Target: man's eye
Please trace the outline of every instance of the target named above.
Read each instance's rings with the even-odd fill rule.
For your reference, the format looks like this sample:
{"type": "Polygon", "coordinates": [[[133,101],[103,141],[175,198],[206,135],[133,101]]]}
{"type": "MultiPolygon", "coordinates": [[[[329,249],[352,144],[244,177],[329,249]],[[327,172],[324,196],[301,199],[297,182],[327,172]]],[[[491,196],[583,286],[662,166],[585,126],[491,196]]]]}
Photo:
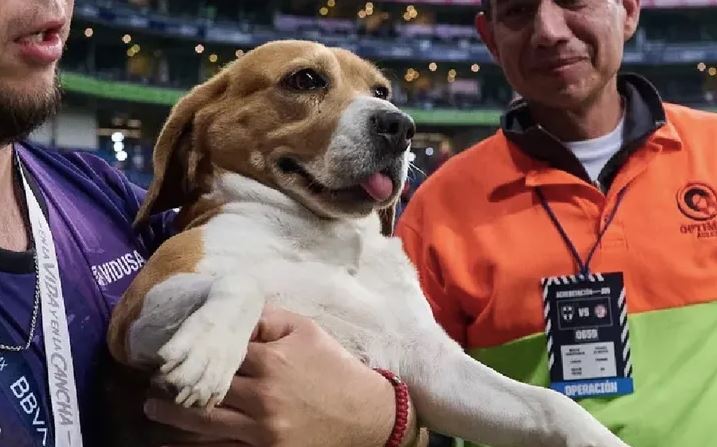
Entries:
{"type": "Polygon", "coordinates": [[[526,15],[529,11],[529,8],[525,6],[518,6],[507,9],[503,14],[507,17],[513,17],[526,15]]]}
{"type": "Polygon", "coordinates": [[[585,0],[556,0],[556,2],[560,7],[568,9],[574,9],[583,5],[584,1],[585,0]]]}
{"type": "Polygon", "coordinates": [[[498,14],[499,18],[506,19],[511,19],[524,18],[534,13],[535,7],[534,5],[525,3],[519,3],[515,2],[515,3],[507,5],[500,9],[498,14]]]}

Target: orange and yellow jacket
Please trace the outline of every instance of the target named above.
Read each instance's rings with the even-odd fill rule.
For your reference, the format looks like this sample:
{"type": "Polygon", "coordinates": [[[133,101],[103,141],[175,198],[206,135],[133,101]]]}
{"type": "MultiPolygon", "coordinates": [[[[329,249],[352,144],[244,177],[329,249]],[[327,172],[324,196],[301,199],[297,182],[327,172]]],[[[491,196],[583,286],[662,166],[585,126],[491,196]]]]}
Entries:
{"type": "Polygon", "coordinates": [[[617,85],[626,102],[624,145],[603,170],[596,185],[573,154],[531,119],[526,104],[518,103],[503,116],[501,128],[495,135],[451,159],[419,188],[399,221],[396,232],[419,272],[422,287],[438,321],[474,358],[519,381],[545,386],[549,383],[541,278],[578,272],[574,258],[537,197],[535,187],[539,187],[583,259],[595,243],[602,223],[614,208],[618,192],[626,187],[624,198],[591,263],[594,272],[624,272],[635,393],[619,397],[583,399],[579,402],[632,447],[717,447],[717,339],[717,147],[717,115],[663,103],[648,81],[633,75],[621,75],[617,85]]]}

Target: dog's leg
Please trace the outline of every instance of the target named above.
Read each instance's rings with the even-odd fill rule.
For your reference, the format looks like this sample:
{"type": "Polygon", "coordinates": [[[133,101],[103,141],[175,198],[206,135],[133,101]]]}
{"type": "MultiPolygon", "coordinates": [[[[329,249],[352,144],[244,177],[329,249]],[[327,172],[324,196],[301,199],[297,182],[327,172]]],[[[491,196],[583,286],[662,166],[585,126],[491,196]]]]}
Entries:
{"type": "Polygon", "coordinates": [[[131,324],[128,333],[129,360],[132,365],[138,367],[155,367],[159,365],[161,360],[158,354],[159,349],[172,337],[182,323],[194,312],[205,303],[213,280],[211,276],[198,273],[182,273],[173,276],[152,288],[147,294],[140,314],[136,321],[131,324]]]}
{"type": "Polygon", "coordinates": [[[402,373],[410,388],[421,422],[434,431],[451,434],[473,442],[489,444],[493,447],[614,447],[627,446],[574,401],[554,391],[521,383],[506,377],[472,359],[440,329],[425,332],[409,345],[402,360],[402,373]]]}
{"type": "Polygon", "coordinates": [[[164,381],[174,386],[178,391],[176,402],[187,407],[194,405],[212,407],[223,400],[231,384],[232,379],[244,359],[251,335],[259,320],[264,306],[265,297],[257,282],[250,276],[242,274],[218,277],[212,284],[206,302],[184,321],[178,330],[172,337],[159,351],[159,355],[164,361],[161,371],[164,381]]]}

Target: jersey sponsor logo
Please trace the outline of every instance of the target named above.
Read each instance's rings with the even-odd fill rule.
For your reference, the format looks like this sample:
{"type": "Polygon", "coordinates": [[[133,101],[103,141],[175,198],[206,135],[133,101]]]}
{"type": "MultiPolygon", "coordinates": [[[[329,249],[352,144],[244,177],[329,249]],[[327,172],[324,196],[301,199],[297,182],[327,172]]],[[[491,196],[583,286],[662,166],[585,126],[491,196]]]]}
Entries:
{"type": "Polygon", "coordinates": [[[146,261],[138,251],[134,250],[107,262],[97,265],[91,266],[92,273],[100,286],[105,286],[110,285],[125,278],[130,276],[139,271],[146,261]]]}
{"type": "Polygon", "coordinates": [[[691,182],[677,192],[677,202],[678,208],[682,214],[692,220],[688,223],[682,224],[680,228],[681,233],[687,235],[692,235],[698,238],[708,238],[717,237],[717,194],[711,186],[702,182],[691,182]]]}
{"type": "Polygon", "coordinates": [[[25,376],[21,376],[14,382],[10,386],[10,390],[17,400],[20,407],[25,414],[34,430],[39,435],[42,440],[42,446],[47,446],[48,432],[49,430],[47,421],[42,417],[38,399],[32,390],[31,391],[29,382],[25,376]]]}

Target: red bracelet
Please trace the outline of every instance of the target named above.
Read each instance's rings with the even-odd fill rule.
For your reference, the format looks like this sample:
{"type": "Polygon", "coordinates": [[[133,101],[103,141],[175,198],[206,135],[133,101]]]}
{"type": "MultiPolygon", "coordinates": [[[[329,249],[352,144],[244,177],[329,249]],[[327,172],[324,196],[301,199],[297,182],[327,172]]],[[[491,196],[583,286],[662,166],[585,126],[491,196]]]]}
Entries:
{"type": "Polygon", "coordinates": [[[390,436],[385,445],[387,447],[400,447],[405,436],[408,425],[409,401],[409,394],[407,385],[394,373],[386,369],[375,368],[375,370],[389,381],[392,385],[395,391],[396,411],[394,426],[390,436]]]}

